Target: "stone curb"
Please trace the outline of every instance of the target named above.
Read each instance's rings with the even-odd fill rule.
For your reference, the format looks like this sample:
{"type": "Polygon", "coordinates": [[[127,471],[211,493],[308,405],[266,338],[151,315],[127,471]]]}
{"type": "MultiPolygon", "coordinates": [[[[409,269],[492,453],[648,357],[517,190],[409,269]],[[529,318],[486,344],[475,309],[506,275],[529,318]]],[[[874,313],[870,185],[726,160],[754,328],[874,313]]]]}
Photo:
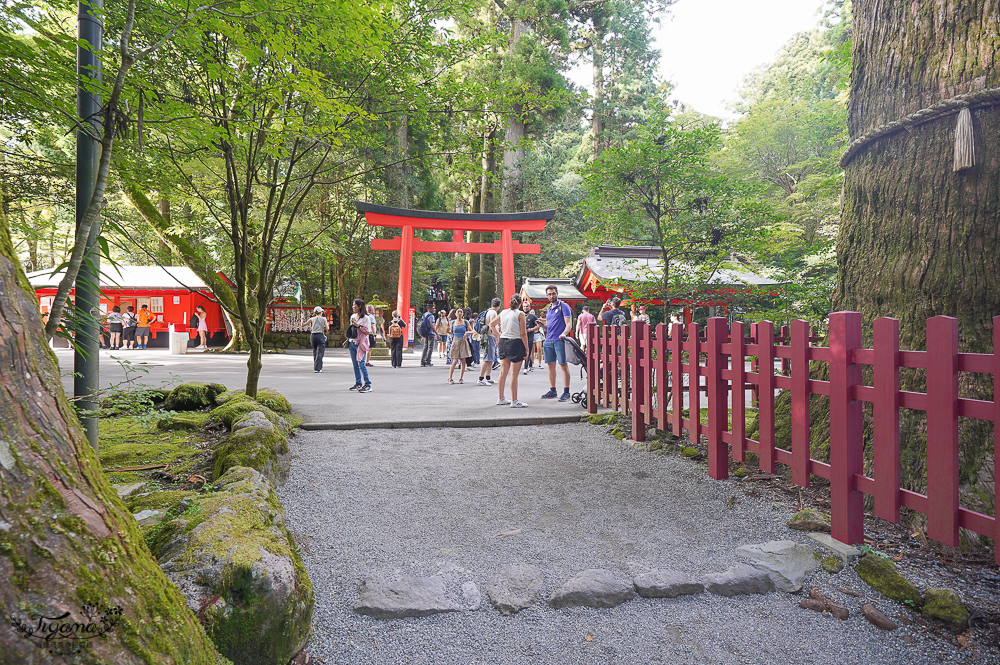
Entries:
{"type": "Polygon", "coordinates": [[[577,412],[572,414],[529,416],[520,414],[517,418],[438,419],[434,420],[406,421],[392,421],[384,422],[370,421],[335,423],[303,423],[300,427],[304,430],[344,430],[367,429],[409,429],[449,427],[454,428],[520,426],[559,424],[580,422],[580,418],[584,413],[577,412]]]}

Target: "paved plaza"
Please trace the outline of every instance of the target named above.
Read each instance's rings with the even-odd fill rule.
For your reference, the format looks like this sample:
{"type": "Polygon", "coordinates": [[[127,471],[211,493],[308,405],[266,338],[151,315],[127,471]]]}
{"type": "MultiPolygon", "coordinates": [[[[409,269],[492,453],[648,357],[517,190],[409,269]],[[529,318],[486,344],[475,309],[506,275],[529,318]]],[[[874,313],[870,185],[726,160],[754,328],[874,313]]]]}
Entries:
{"type": "MultiPolygon", "coordinates": [[[[496,386],[484,387],[476,385],[479,368],[467,371],[464,384],[447,385],[448,370],[444,359],[434,358],[432,368],[419,367],[420,354],[404,354],[403,367],[394,370],[388,360],[375,360],[369,372],[373,387],[372,393],[361,394],[348,390],[355,380],[347,350],[327,349],[323,372],[314,374],[311,351],[306,350],[264,355],[259,386],[276,389],[288,398],[296,413],[304,419],[306,428],[333,428],[468,425],[547,424],[577,420],[585,411],[578,403],[539,399],[548,389],[547,371],[543,368],[519,377],[519,398],[530,406],[524,409],[496,406],[498,391],[496,386]]],[[[129,351],[101,351],[100,386],[118,385],[128,381],[153,387],[161,387],[189,381],[216,382],[237,390],[245,385],[247,355],[191,352],[172,356],[166,348],[129,351]]],[[[73,353],[68,349],[56,349],[65,388],[72,395],[73,353]]],[[[585,387],[579,367],[571,365],[571,392],[577,392],[585,387]]],[[[491,373],[494,381],[500,379],[498,370],[491,373]]],[[[453,378],[458,382],[459,372],[457,368],[453,378]]],[[[505,397],[511,397],[509,385],[505,397]]]]}

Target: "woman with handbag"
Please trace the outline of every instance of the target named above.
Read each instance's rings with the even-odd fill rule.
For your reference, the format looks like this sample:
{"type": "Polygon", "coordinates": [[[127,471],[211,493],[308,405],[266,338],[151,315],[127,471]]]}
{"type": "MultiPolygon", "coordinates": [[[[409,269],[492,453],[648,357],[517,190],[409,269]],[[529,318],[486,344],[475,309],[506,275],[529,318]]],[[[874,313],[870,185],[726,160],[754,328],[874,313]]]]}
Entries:
{"type": "Polygon", "coordinates": [[[372,390],[365,359],[369,348],[369,337],[372,327],[367,315],[366,305],[363,299],[358,298],[353,301],[353,312],[347,332],[347,341],[356,381],[350,390],[356,390],[360,393],[366,393],[372,390]]]}

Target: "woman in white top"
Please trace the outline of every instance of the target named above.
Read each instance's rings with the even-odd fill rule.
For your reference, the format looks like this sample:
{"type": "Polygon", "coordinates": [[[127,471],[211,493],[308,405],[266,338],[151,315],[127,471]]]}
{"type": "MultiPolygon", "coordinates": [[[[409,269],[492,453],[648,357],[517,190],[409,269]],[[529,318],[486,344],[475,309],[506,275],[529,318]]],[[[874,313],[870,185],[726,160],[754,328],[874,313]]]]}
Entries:
{"type": "Polygon", "coordinates": [[[521,303],[521,296],[514,294],[509,301],[509,309],[503,311],[490,324],[495,334],[499,332],[499,357],[501,361],[501,371],[499,383],[499,398],[496,405],[505,405],[509,404],[514,408],[522,408],[528,406],[517,398],[517,385],[521,365],[527,352],[527,342],[526,319],[525,313],[520,309],[521,303]],[[512,402],[504,398],[505,383],[509,373],[511,377],[511,390],[512,402]]]}

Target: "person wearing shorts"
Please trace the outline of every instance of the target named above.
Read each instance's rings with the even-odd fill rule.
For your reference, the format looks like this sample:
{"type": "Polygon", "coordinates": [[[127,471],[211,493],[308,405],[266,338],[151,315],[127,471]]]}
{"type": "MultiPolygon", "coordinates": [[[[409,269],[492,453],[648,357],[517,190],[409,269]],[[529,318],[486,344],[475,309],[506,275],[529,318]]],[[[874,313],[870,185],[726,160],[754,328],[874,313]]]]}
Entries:
{"type": "Polygon", "coordinates": [[[134,313],[134,306],[128,305],[126,312],[122,316],[123,333],[122,334],[122,341],[126,349],[134,349],[136,344],[137,319],[134,313]]]}
{"type": "Polygon", "coordinates": [[[497,297],[492,299],[490,309],[486,310],[486,320],[487,330],[485,335],[481,335],[481,339],[480,343],[483,351],[483,360],[478,385],[487,386],[495,384],[491,378],[491,373],[493,366],[497,361],[497,339],[493,332],[495,330],[493,323],[499,313],[502,301],[497,297]]]}
{"type": "Polygon", "coordinates": [[[569,305],[559,300],[556,286],[550,284],[546,289],[546,294],[549,300],[549,306],[546,310],[545,323],[545,339],[543,343],[544,359],[547,364],[550,386],[550,390],[541,397],[545,399],[553,399],[558,397],[559,401],[567,401],[571,400],[570,391],[570,374],[566,358],[565,344],[562,337],[572,335],[572,312],[569,305]],[[563,377],[564,391],[560,396],[556,389],[556,363],[561,367],[563,377]]]}
{"type": "Polygon", "coordinates": [[[152,314],[148,309],[147,305],[143,304],[140,308],[138,315],[138,325],[136,330],[136,334],[138,343],[138,348],[145,349],[149,341],[150,329],[150,324],[155,317],[152,314]]]}
{"type": "Polygon", "coordinates": [[[122,315],[120,306],[116,305],[112,308],[112,311],[107,315],[110,334],[110,343],[109,345],[111,350],[117,350],[121,348],[122,334],[123,329],[122,324],[122,315]]]}
{"type": "Polygon", "coordinates": [[[520,309],[521,301],[520,295],[514,294],[509,301],[509,309],[505,310],[492,320],[490,325],[494,336],[499,336],[498,352],[501,363],[500,376],[498,384],[499,394],[497,405],[510,405],[514,408],[523,408],[528,405],[517,398],[519,372],[527,351],[526,314],[520,309]],[[511,402],[504,397],[506,380],[509,374],[511,381],[511,402]]]}

